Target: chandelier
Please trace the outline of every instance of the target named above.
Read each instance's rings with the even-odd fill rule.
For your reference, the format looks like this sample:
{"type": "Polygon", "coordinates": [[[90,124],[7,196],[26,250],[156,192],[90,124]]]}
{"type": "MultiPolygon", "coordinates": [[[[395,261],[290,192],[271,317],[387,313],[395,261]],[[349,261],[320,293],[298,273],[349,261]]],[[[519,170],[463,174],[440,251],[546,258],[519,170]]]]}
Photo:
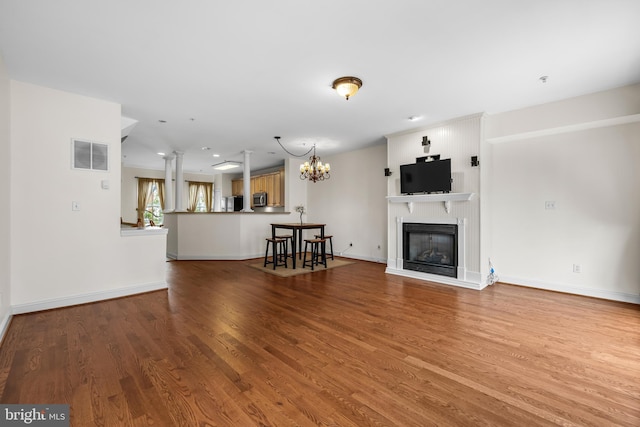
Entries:
{"type": "Polygon", "coordinates": [[[306,161],[300,165],[300,179],[304,180],[307,179],[313,182],[321,181],[330,178],[330,163],[323,164],[320,160],[320,156],[316,156],[315,149],[315,143],[313,149],[313,155],[309,159],[309,161],[306,161]]]}

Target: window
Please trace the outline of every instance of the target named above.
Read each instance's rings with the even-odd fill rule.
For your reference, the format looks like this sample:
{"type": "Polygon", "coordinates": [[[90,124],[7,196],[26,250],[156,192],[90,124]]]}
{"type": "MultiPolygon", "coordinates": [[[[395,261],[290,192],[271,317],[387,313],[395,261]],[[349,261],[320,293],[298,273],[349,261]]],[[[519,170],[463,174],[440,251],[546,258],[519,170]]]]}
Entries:
{"type": "Polygon", "coordinates": [[[202,188],[199,188],[197,194],[196,207],[195,212],[207,212],[207,209],[205,200],[204,187],[200,187],[202,188]]]}
{"type": "Polygon", "coordinates": [[[147,203],[145,207],[144,217],[143,217],[145,225],[150,225],[152,220],[155,225],[159,225],[163,224],[163,211],[160,200],[159,187],[158,181],[151,184],[151,193],[147,203]]]}
{"type": "Polygon", "coordinates": [[[156,225],[161,225],[163,222],[164,196],[164,180],[151,178],[138,178],[138,198],[137,203],[138,221],[142,220],[146,226],[152,222],[156,225]]]}
{"type": "Polygon", "coordinates": [[[189,184],[189,202],[188,211],[193,212],[210,212],[212,209],[212,197],[213,185],[212,183],[191,181],[189,184]]]}

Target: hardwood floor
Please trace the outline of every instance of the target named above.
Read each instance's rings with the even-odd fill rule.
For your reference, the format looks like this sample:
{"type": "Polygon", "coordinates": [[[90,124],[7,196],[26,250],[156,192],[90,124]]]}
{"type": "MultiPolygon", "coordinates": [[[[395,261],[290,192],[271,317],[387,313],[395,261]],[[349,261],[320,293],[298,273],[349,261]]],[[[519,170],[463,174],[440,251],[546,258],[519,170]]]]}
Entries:
{"type": "Polygon", "coordinates": [[[312,274],[283,278],[249,268],[251,261],[184,261],[167,263],[169,290],[14,317],[0,349],[0,403],[70,403],[72,426],[256,426],[287,425],[394,426],[588,426],[640,426],[640,306],[499,284],[478,292],[384,274],[385,265],[363,262],[312,274]]]}

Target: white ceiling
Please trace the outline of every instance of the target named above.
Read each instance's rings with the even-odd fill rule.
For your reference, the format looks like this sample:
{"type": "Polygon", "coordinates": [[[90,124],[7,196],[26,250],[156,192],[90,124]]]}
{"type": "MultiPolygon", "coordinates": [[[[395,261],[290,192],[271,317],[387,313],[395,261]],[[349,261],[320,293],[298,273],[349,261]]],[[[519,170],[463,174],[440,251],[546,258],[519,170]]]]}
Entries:
{"type": "Polygon", "coordinates": [[[123,165],[163,169],[164,162],[157,152],[184,151],[185,171],[211,173],[211,165],[223,160],[242,160],[242,150],[252,150],[252,170],[278,165],[287,155],[272,137],[279,135],[284,146],[295,154],[302,154],[316,142],[318,155],[327,156],[384,142],[385,135],[479,112],[496,113],[640,82],[640,0],[396,0],[392,1],[338,0],[311,1],[299,0],[187,0],[183,1],[155,0],[0,0],[0,49],[10,78],[120,103],[123,116],[139,121],[122,145],[123,165]],[[354,75],[364,80],[362,90],[347,102],[330,88],[335,77],[354,75]],[[421,121],[408,121],[409,116],[421,116],[421,121]],[[538,78],[549,75],[545,84],[538,78]]]}

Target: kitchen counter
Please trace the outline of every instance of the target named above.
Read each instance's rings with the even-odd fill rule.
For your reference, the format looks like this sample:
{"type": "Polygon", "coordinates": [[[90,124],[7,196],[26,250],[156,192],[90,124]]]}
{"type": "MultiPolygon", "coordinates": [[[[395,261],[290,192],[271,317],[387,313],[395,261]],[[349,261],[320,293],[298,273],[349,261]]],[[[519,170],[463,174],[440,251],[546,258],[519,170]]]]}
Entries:
{"type": "Polygon", "coordinates": [[[167,256],[174,259],[183,260],[239,260],[264,257],[265,239],[271,236],[271,223],[281,223],[294,222],[299,219],[298,213],[282,212],[240,212],[212,212],[208,213],[176,212],[164,214],[164,228],[169,230],[167,238],[167,256]]]}

